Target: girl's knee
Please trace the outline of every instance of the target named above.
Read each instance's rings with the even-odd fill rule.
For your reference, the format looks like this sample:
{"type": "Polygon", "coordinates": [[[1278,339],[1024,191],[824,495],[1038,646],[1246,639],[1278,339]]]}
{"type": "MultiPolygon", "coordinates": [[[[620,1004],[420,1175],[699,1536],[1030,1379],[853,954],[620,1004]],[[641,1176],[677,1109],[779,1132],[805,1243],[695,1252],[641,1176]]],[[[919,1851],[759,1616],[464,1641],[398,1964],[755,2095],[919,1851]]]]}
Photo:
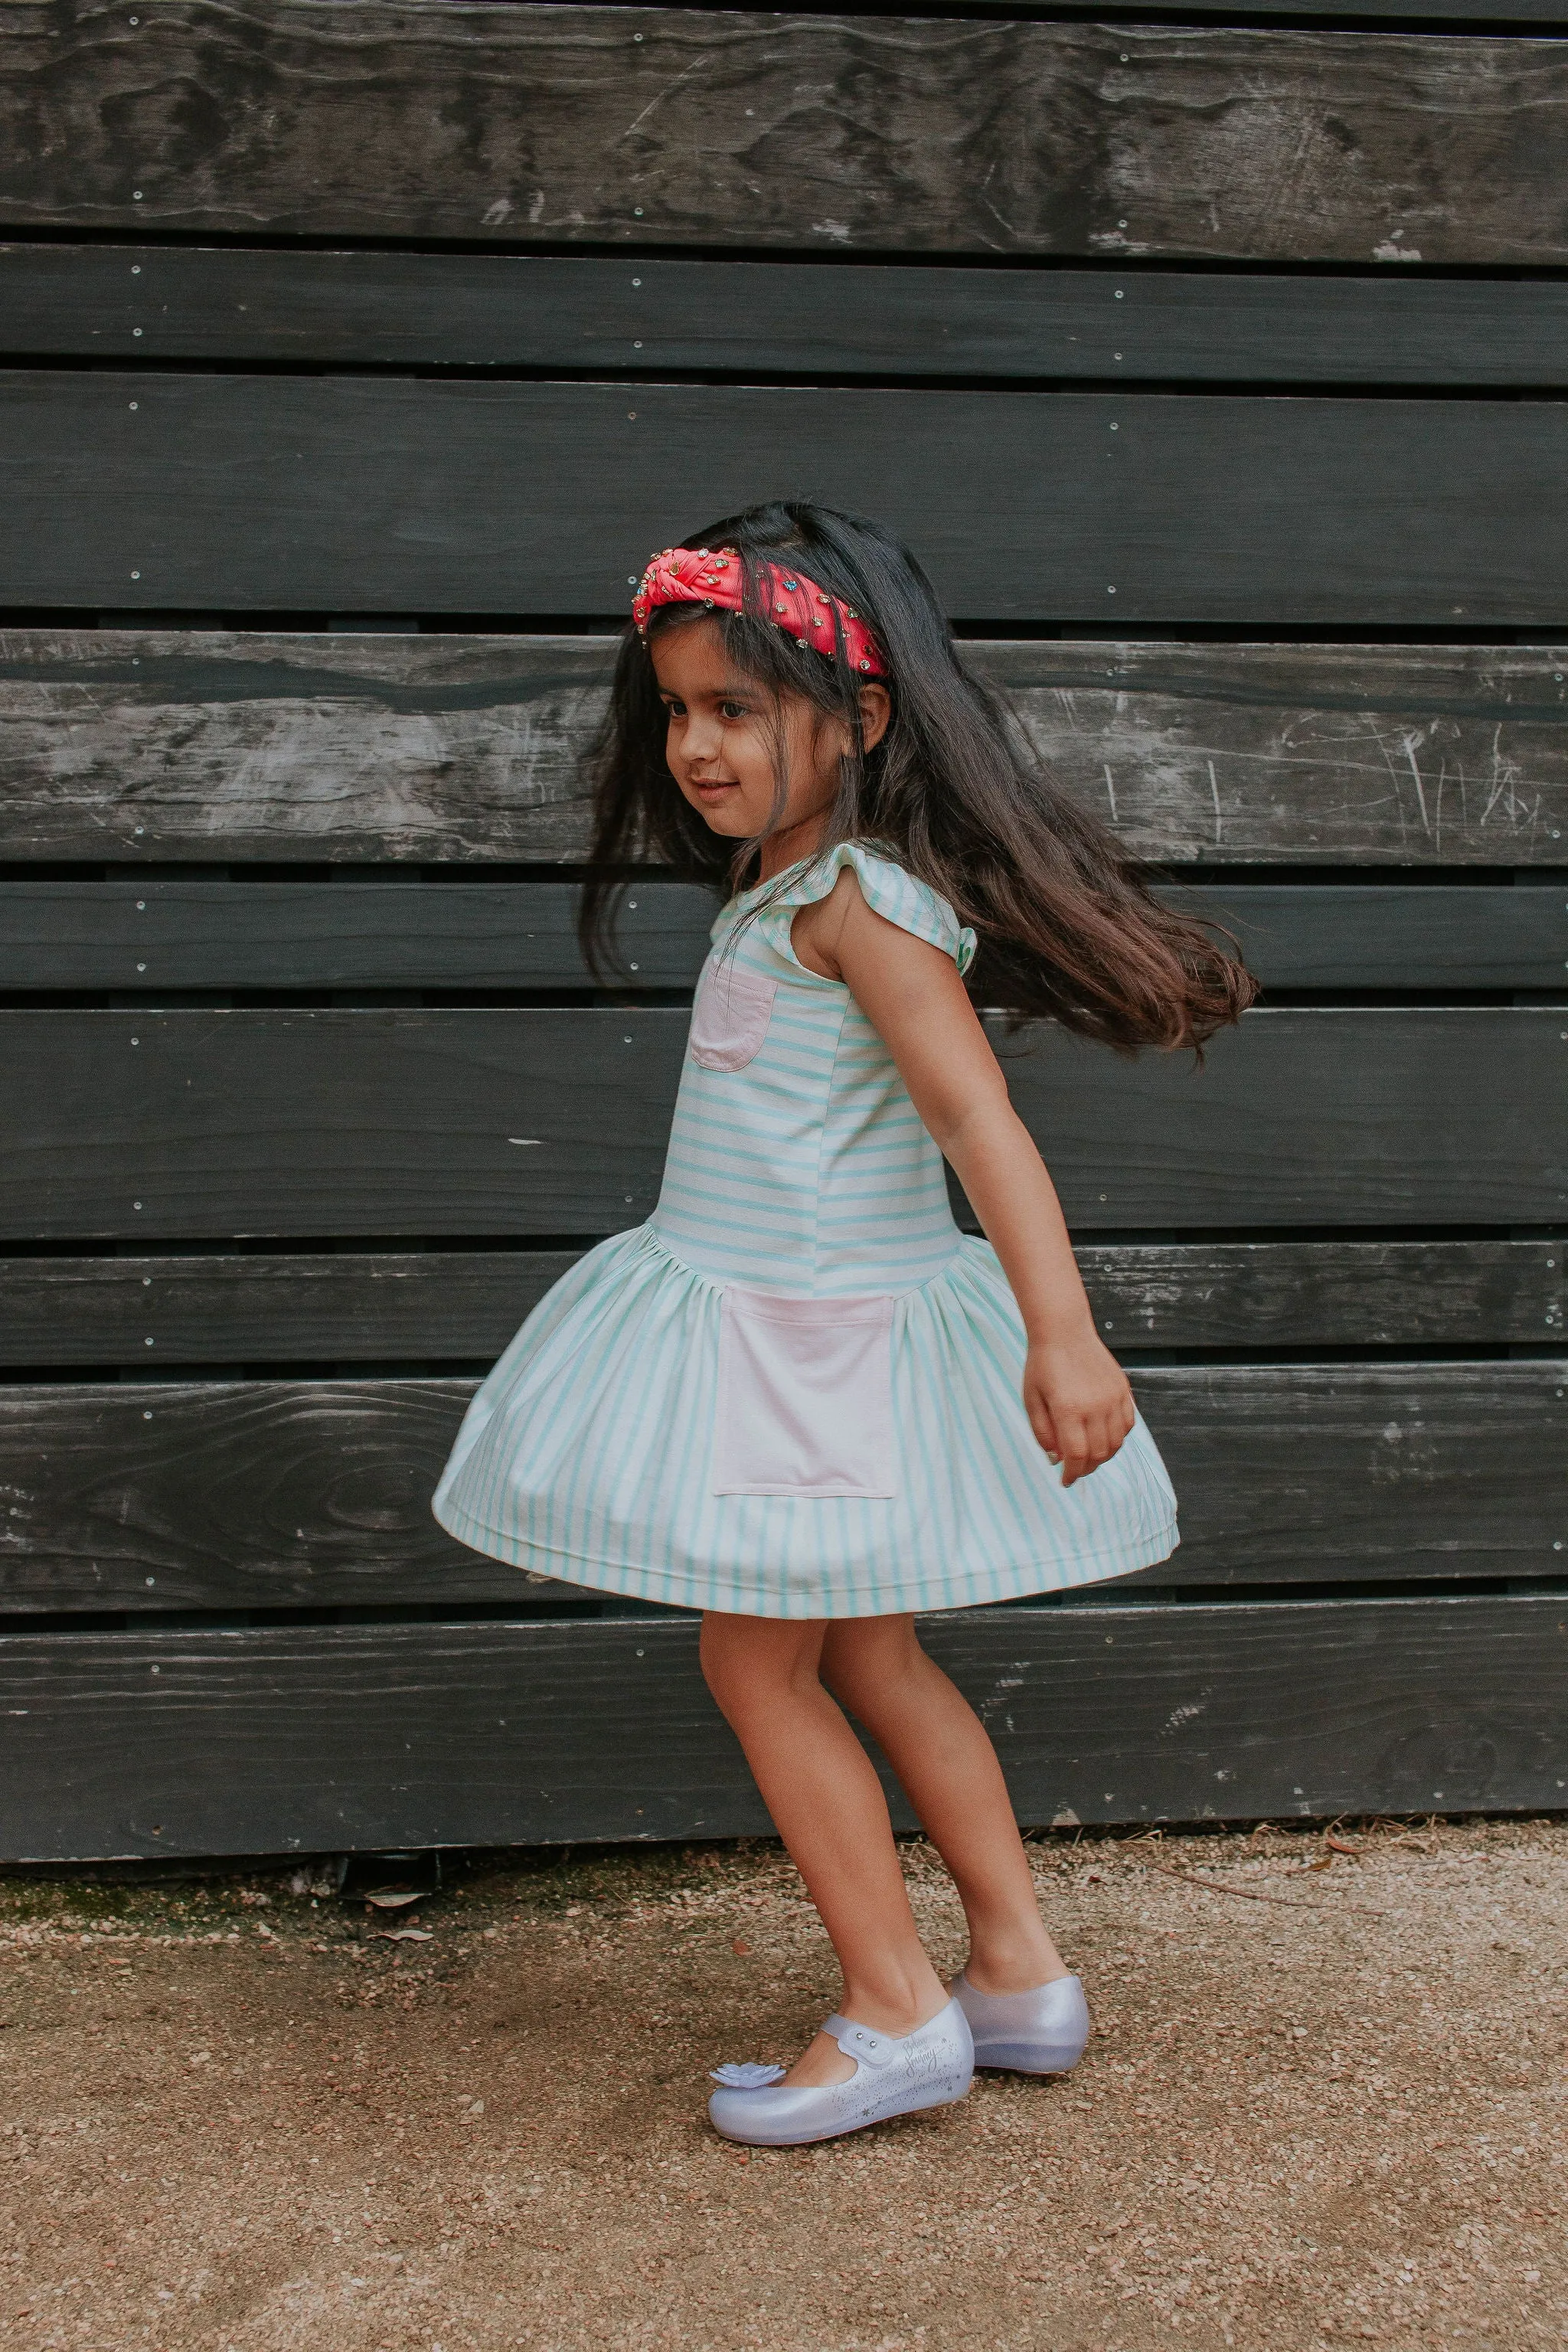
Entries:
{"type": "Polygon", "coordinates": [[[703,1617],[700,1644],[700,1664],[710,1693],[728,1718],[753,1705],[771,1703],[795,1685],[816,1679],[825,1630],[821,1622],[773,1620],[708,1612],[703,1617]]]}
{"type": "Polygon", "coordinates": [[[897,1680],[929,1668],[930,1663],[918,1640],[911,1614],[833,1622],[823,1645],[822,1675],[835,1694],[853,1705],[854,1695],[884,1689],[897,1680]]]}

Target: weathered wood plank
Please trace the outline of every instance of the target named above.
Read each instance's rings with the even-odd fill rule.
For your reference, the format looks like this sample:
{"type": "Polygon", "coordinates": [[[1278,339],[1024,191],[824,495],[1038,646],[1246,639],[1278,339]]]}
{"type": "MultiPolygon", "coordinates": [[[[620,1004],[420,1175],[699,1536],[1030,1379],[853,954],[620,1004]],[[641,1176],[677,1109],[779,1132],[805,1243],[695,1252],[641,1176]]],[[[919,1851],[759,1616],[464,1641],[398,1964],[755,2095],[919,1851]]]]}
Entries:
{"type": "Polygon", "coordinates": [[[345,13],[298,0],[167,0],[135,26],[100,0],[8,11],[0,58],[0,220],[11,227],[287,234],[763,247],[1534,264],[1563,258],[1566,59],[1552,39],[764,14],[379,0],[345,13]]]}
{"type": "Polygon", "coordinates": [[[1568,667],[1563,647],[1103,646],[990,645],[975,648],[988,675],[1012,695],[1051,771],[1106,818],[1142,856],[1164,860],[1494,864],[1564,861],[1568,825],[1568,667]]]}
{"type": "MultiPolygon", "coordinates": [[[[527,1312],[577,1258],[577,1250],[428,1251],[0,1258],[0,1363],[19,1367],[195,1366],[486,1359],[498,1355],[527,1312]]],[[[1079,1244],[1078,1258],[1100,1325],[1119,1353],[1147,1348],[1247,1349],[1444,1344],[1454,1348],[1552,1343],[1564,1333],[1564,1249],[1561,1242],[1486,1241],[1079,1244]]]]}
{"type": "MultiPolygon", "coordinates": [[[[3,1854],[19,1860],[737,1835],[770,1828],[737,1745],[702,1686],[692,1620],[586,1623],[252,1630],[243,1633],[8,1636],[0,1645],[0,1768],[7,1791],[3,1854]]],[[[987,1718],[1025,1823],[1556,1808],[1568,1773],[1563,1706],[1568,1612],[1563,1599],[1513,1599],[987,1611],[928,1622],[927,1642],[987,1718]]]]}
{"type": "Polygon", "coordinates": [[[86,1385],[7,1390],[0,1397],[0,1459],[6,1461],[8,1516],[0,1527],[0,1610],[229,1610],[556,1601],[582,1598],[575,1589],[490,1561],[448,1537],[433,1519],[428,1504],[473,1382],[404,1380],[395,1381],[86,1385]]]}
{"type": "Polygon", "coordinates": [[[915,542],[951,612],[968,620],[1375,625],[1561,625],[1568,613],[1560,560],[1568,463],[1568,409],[1561,401],[1323,398],[513,382],[405,377],[19,369],[0,374],[0,422],[8,455],[0,487],[0,593],[7,602],[64,607],[566,614],[619,614],[649,547],[753,499],[764,476],[880,516],[915,542]]]}
{"type": "MultiPolygon", "coordinates": [[[[577,941],[578,887],[563,883],[407,885],[355,881],[353,887],[198,880],[0,882],[0,990],[90,991],[399,989],[577,991],[593,984],[577,941]]],[[[1166,902],[1227,927],[1265,986],[1278,990],[1555,990],[1568,962],[1568,901],[1561,886],[1460,887],[1235,885],[1164,887],[1166,902]]],[[[700,889],[648,880],[627,892],[617,930],[626,966],[620,984],[628,994],[693,986],[707,951],[718,898],[700,889]]]]}
{"type": "MultiPolygon", "coordinates": [[[[604,638],[34,630],[0,633],[0,857],[16,858],[474,862],[580,858],[589,837],[577,761],[599,714],[614,645],[604,638]]],[[[1563,863],[1568,835],[1568,661],[1562,647],[969,642],[965,656],[1009,691],[1057,777],[1149,859],[1517,866],[1563,863]]]]}
{"type": "MultiPolygon", "coordinates": [[[[344,1381],[50,1385],[5,1390],[0,1417],[0,1479],[10,1500],[0,1530],[0,1612],[238,1609],[510,1601],[521,1592],[517,1571],[453,1544],[429,1518],[428,1501],[473,1381],[344,1381]]],[[[1550,1576],[1562,1571],[1565,1410],[1562,1363],[1548,1360],[1497,1363],[1142,1368],[1134,1377],[1141,1403],[1165,1455],[1180,1498],[1183,1541],[1173,1559],[1127,1582],[1184,1587],[1550,1576]]]]}
{"type": "MultiPolygon", "coordinates": [[[[0,989],[348,989],[583,990],[593,984],[576,940],[579,887],[566,882],[484,883],[478,877],[459,883],[298,884],[247,881],[0,882],[0,989]]],[[[708,951],[719,896],[652,877],[627,890],[616,931],[626,965],[621,984],[628,993],[692,987],[708,951]]],[[[1510,925],[1503,909],[1496,953],[1549,926],[1510,925]]],[[[1475,893],[1489,899],[1541,898],[1557,911],[1562,891],[1475,893]]]]}
{"type": "MultiPolygon", "coordinates": [[[[0,634],[0,856],[52,857],[479,862],[581,857],[589,824],[578,762],[601,713],[616,645],[603,636],[466,637],[318,634],[32,630],[0,634]]],[[[1568,805],[1568,705],[1564,706],[1564,803],[1568,805]]]]}
{"type": "MultiPolygon", "coordinates": [[[[0,1012],[0,1058],[12,1106],[8,1150],[0,1168],[0,1234],[12,1237],[601,1234],[637,1223],[654,1206],[689,1017],[681,1008],[420,1010],[0,1012]]],[[[1559,1009],[1258,1011],[1215,1042],[1201,1072],[1187,1055],[1147,1055],[1131,1064],[1047,1028],[1000,1044],[1016,1103],[1052,1169],[1069,1217],[1079,1229],[1284,1224],[1550,1223],[1568,1204],[1561,1104],[1566,1058],[1559,1009]]]]}
{"type": "Polygon", "coordinates": [[[1562,1242],[1433,1241],[1080,1245],[1078,1260],[1100,1327],[1119,1354],[1148,1347],[1231,1349],[1372,1346],[1550,1344],[1563,1338],[1568,1294],[1562,1242]]]}
{"type": "MultiPolygon", "coordinates": [[[[1350,19],[1363,26],[1370,19],[1378,23],[1409,17],[1428,21],[1447,20],[1490,28],[1563,23],[1563,0],[1378,0],[1374,9],[1363,0],[1315,0],[1310,14],[1316,19],[1350,19]]],[[[1210,16],[1234,17],[1240,13],[1237,0],[1183,0],[1184,16],[1200,19],[1210,16]]],[[[1247,0],[1247,17],[1304,15],[1297,0],[1247,0]]],[[[975,0],[976,6],[1004,16],[1020,13],[1015,0],[975,0]]],[[[1121,0],[1102,13],[1113,18],[1122,13],[1121,0]]],[[[1127,0],[1127,13],[1138,13],[1139,0],[1127,0]]]]}
{"type": "Polygon", "coordinates": [[[1331,384],[1549,387],[1568,382],[1568,286],[1554,281],[1151,272],[1110,265],[1100,270],[574,257],[533,255],[42,244],[0,246],[0,352],[33,360],[64,358],[637,372],[736,371],[843,382],[860,376],[1331,384]]]}
{"type": "Polygon", "coordinates": [[[1163,1584],[1312,1583],[1457,1575],[1550,1577],[1564,1573],[1563,1524],[1568,1507],[1568,1403],[1561,1359],[1505,1363],[1144,1368],[1134,1375],[1138,1395],[1164,1452],[1180,1500],[1183,1543],[1172,1561],[1127,1581],[1163,1584]]]}
{"type": "MultiPolygon", "coordinates": [[[[31,1367],[136,1365],[253,1367],[268,1363],[407,1362],[493,1359],[544,1293],[581,1255],[579,1249],[154,1255],[130,1257],[0,1257],[0,1363],[31,1367]]],[[[1537,1337],[1550,1272],[1523,1279],[1530,1303],[1515,1311],[1537,1337]]],[[[1500,1244],[1554,1256],[1550,1244],[1500,1244]]],[[[1512,1278],[1504,1273],[1500,1286],[1511,1295],[1512,1278]]]]}

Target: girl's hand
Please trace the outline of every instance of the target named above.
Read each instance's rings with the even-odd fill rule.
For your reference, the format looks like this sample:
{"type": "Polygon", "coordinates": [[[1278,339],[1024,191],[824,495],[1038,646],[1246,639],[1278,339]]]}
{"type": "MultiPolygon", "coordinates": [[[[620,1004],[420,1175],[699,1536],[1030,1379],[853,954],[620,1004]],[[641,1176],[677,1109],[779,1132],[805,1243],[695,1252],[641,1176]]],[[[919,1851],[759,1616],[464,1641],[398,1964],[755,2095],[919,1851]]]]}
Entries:
{"type": "Polygon", "coordinates": [[[1064,1487],[1093,1471],[1115,1454],[1134,1424],[1134,1408],[1129,1383],[1120,1365],[1091,1329],[1079,1336],[1031,1343],[1026,1357],[1023,1391],[1025,1407],[1037,1439],[1051,1459],[1061,1463],[1064,1487]]]}

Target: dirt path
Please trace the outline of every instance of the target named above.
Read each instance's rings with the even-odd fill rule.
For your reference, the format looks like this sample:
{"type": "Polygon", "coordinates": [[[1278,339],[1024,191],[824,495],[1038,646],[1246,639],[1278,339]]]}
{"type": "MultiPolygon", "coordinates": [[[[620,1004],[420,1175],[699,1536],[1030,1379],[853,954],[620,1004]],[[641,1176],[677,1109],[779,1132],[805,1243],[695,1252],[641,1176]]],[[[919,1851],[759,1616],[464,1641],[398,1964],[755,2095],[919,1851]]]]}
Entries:
{"type": "MultiPolygon", "coordinates": [[[[1125,2352],[1173,2344],[1333,2352],[1353,2344],[1560,2348],[1568,2337],[1568,2148],[1563,2067],[1568,2005],[1568,1823],[1342,1832],[1363,1852],[1312,1872],[1323,1838],[1300,1832],[1037,1848],[1049,1917],[1088,1984],[1099,2027],[1083,2067],[1057,2084],[984,2077],[963,2106],[812,2150],[741,2154],[707,2133],[704,2070],[722,2057],[789,2055],[833,2000],[831,1958],[791,1869],[775,1851],[658,1851],[568,1862],[477,1864],[418,1917],[430,1940],[380,1941],[363,1916],[280,1874],[153,1889],[1,1881],[0,2343],[35,2347],[432,2352],[673,2347],[683,2352],[945,2352],[950,2346],[1125,2352]],[[1196,1873],[1270,1900],[1215,1893],[1171,1872],[1196,1873]]],[[[908,1864],[938,1958],[962,1958],[958,1911],[925,1848],[908,1864]]]]}

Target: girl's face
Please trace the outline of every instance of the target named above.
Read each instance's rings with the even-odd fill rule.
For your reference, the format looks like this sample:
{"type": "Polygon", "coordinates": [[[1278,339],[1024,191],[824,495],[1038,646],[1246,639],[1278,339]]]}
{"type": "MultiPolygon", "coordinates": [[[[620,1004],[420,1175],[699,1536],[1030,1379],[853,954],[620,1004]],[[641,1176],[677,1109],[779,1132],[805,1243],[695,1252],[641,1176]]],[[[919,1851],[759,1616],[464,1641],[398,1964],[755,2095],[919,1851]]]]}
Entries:
{"type": "MultiPolygon", "coordinates": [[[[784,806],[773,844],[797,856],[808,853],[837,793],[840,760],[852,749],[848,729],[800,695],[785,695],[776,702],[773,692],[732,672],[721,625],[707,619],[664,630],[653,640],[652,657],[661,698],[668,711],[667,760],[678,788],[713,832],[740,840],[763,833],[773,813],[780,756],[788,780],[784,806]]],[[[886,688],[869,681],[861,690],[863,734],[868,750],[886,729],[889,706],[886,688]]]]}

